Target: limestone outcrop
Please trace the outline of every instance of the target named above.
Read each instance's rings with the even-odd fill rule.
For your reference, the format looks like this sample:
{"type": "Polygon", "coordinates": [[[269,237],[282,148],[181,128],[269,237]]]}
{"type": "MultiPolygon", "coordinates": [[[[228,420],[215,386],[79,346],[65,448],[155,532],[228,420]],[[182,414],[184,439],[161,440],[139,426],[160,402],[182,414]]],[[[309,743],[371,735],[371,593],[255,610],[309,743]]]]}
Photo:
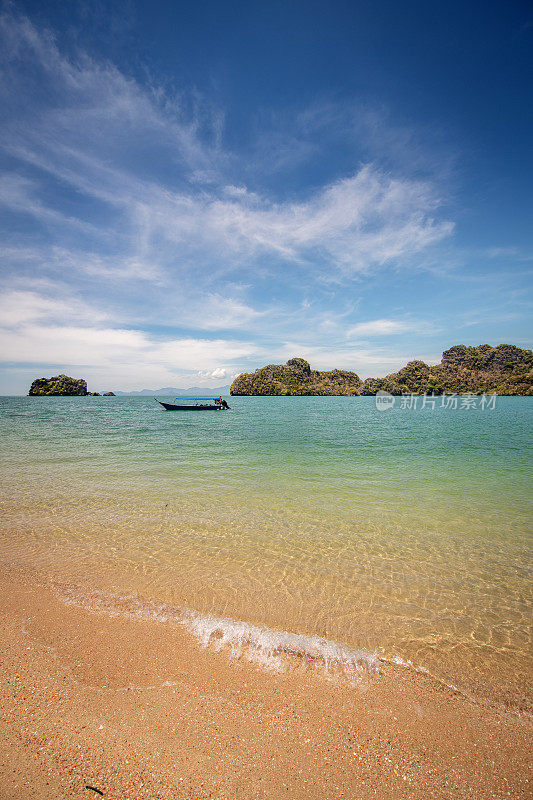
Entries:
{"type": "Polygon", "coordinates": [[[63,374],[49,378],[41,378],[34,380],[28,393],[29,396],[88,396],[86,380],[73,378],[63,374]]]}
{"type": "Polygon", "coordinates": [[[279,395],[290,396],[313,395],[357,395],[362,382],[356,373],[348,371],[335,369],[330,371],[322,371],[312,370],[308,362],[304,358],[296,357],[288,360],[285,365],[269,365],[261,368],[252,373],[239,375],[233,382],[230,388],[230,395],[256,395],[260,396],[279,395]]]}
{"type": "Polygon", "coordinates": [[[436,394],[495,393],[499,395],[533,395],[533,354],[531,350],[521,349],[513,345],[502,344],[495,347],[485,344],[475,347],[456,345],[445,351],[439,364],[431,366],[422,361],[412,361],[400,370],[383,378],[365,380],[361,388],[361,394],[374,395],[380,389],[395,395],[432,393],[436,394]]]}
{"type": "Polygon", "coordinates": [[[394,394],[493,393],[501,395],[533,395],[533,351],[506,344],[495,346],[484,344],[476,347],[461,345],[456,345],[445,351],[439,364],[429,365],[420,360],[411,361],[403,368],[382,378],[368,378],[363,382],[356,373],[345,370],[318,371],[312,370],[308,362],[300,357],[290,358],[285,365],[268,365],[257,370],[253,373],[243,373],[234,380],[230,389],[230,395],[375,395],[379,389],[394,394]]]}

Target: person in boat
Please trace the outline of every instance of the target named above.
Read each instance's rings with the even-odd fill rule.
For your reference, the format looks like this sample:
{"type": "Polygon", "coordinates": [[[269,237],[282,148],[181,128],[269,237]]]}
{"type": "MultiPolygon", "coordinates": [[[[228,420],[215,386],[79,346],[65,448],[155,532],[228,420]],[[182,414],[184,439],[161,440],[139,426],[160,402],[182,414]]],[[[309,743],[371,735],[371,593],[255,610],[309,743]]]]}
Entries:
{"type": "Polygon", "coordinates": [[[226,410],[230,409],[226,401],[221,398],[223,397],[220,396],[214,400],[215,404],[222,409],[226,410]]]}

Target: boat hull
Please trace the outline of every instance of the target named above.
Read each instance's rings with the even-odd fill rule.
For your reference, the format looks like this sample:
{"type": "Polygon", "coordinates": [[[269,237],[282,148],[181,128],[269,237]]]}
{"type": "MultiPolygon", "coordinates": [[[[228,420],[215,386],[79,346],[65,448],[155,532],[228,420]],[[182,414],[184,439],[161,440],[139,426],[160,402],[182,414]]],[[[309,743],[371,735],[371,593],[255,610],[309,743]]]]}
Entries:
{"type": "Polygon", "coordinates": [[[214,404],[210,405],[179,405],[167,403],[157,400],[167,411],[221,411],[228,410],[214,404]]]}

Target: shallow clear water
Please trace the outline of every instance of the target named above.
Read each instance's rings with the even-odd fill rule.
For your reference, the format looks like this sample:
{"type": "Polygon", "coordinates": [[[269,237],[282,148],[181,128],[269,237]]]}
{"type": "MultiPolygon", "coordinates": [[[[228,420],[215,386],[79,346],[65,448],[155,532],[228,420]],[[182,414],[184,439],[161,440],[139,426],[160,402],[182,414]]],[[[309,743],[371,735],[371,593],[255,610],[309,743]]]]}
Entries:
{"type": "Polygon", "coordinates": [[[86,587],[139,593],[141,597],[291,632],[319,636],[410,662],[478,695],[523,707],[527,688],[531,633],[531,443],[533,398],[497,398],[495,410],[426,408],[377,411],[374,398],[230,398],[232,413],[167,413],[149,397],[124,398],[0,398],[2,480],[2,558],[38,568],[62,580],[86,587]]]}

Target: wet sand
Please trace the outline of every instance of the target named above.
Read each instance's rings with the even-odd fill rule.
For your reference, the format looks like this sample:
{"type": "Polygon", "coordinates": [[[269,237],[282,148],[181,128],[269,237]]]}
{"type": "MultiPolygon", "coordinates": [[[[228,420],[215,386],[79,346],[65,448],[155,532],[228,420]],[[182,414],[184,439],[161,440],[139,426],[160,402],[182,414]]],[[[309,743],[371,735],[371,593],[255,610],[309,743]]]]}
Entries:
{"type": "Polygon", "coordinates": [[[231,660],[227,652],[202,647],[182,626],[99,614],[61,603],[52,587],[30,573],[2,567],[0,596],[2,649],[0,719],[0,800],[76,798],[104,798],[140,800],[215,798],[219,800],[249,800],[259,798],[346,798],[350,800],[418,798],[531,798],[531,734],[533,726],[531,718],[477,704],[424,676],[386,663],[354,687],[343,679],[329,680],[319,671],[288,667],[283,673],[271,673],[243,659],[231,660]]]}

